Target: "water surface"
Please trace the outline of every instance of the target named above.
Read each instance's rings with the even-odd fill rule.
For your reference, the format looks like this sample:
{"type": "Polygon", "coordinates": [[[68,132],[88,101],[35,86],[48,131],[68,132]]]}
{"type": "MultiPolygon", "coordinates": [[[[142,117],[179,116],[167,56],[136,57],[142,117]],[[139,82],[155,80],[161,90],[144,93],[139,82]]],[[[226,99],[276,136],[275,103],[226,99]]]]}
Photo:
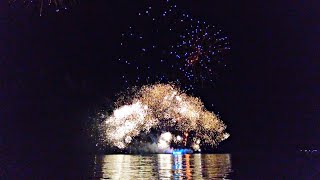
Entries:
{"type": "Polygon", "coordinates": [[[134,179],[230,179],[232,173],[231,154],[189,154],[179,155],[163,154],[141,155],[127,155],[119,154],[117,155],[99,155],[95,156],[94,163],[93,178],[110,179],[123,179],[127,180],[134,179]]]}

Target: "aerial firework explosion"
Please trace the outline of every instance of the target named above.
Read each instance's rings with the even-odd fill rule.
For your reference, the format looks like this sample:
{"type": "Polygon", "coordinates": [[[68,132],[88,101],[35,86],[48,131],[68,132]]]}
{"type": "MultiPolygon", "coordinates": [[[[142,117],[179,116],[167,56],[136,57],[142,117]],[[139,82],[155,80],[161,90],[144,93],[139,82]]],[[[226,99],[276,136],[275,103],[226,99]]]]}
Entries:
{"type": "Polygon", "coordinates": [[[60,12],[58,11],[63,10],[69,9],[67,8],[73,5],[73,4],[77,2],[77,0],[8,0],[9,4],[14,4],[21,3],[26,6],[34,7],[38,9],[39,9],[39,15],[41,16],[43,12],[45,9],[54,8],[56,12],[60,12]]]}
{"type": "Polygon", "coordinates": [[[230,47],[228,38],[219,27],[210,25],[206,22],[195,18],[189,14],[182,11],[171,1],[159,1],[151,3],[144,9],[138,12],[136,23],[130,25],[127,31],[123,33],[120,45],[121,53],[120,57],[118,58],[119,62],[125,65],[126,72],[122,77],[127,87],[158,82],[166,83],[171,81],[181,85],[184,90],[192,90],[197,87],[212,84],[219,73],[228,66],[227,57],[230,47]]]}
{"type": "Polygon", "coordinates": [[[196,82],[213,81],[213,77],[217,74],[217,67],[226,66],[224,61],[224,57],[227,52],[230,49],[228,40],[228,37],[220,36],[221,30],[217,30],[214,26],[210,26],[203,22],[198,21],[195,23],[191,23],[190,27],[186,28],[185,32],[179,36],[179,43],[171,47],[170,55],[171,54],[177,59],[175,66],[183,73],[185,78],[187,78],[188,82],[196,82]]]}
{"type": "Polygon", "coordinates": [[[121,97],[115,104],[115,108],[110,115],[103,115],[103,121],[97,126],[100,133],[99,144],[118,148],[123,150],[168,153],[177,148],[188,149],[200,152],[202,146],[216,146],[222,141],[228,138],[229,134],[225,132],[226,126],[214,113],[207,111],[199,98],[190,96],[183,92],[175,86],[171,84],[156,84],[144,86],[136,91],[132,97],[121,97]]]}

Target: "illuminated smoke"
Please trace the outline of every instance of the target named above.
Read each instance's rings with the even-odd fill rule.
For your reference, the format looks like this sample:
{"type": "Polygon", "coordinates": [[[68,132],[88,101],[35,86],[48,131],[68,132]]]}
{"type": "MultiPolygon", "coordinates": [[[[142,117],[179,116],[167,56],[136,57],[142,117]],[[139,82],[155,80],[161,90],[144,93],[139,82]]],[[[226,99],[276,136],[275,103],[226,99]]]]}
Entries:
{"type": "Polygon", "coordinates": [[[166,149],[170,148],[170,143],[172,139],[172,134],[170,132],[166,132],[166,133],[161,134],[158,142],[158,148],[161,150],[165,151],[166,149]]]}

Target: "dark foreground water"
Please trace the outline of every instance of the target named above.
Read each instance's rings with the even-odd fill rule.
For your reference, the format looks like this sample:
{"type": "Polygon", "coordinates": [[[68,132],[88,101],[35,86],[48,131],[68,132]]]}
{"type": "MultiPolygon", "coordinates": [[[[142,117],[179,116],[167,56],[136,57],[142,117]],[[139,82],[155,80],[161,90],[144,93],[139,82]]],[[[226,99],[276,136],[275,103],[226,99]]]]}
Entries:
{"type": "Polygon", "coordinates": [[[191,154],[179,155],[163,154],[141,155],[99,155],[95,156],[91,166],[92,170],[91,175],[88,179],[122,179],[126,180],[133,179],[249,179],[266,179],[270,178],[291,179],[320,179],[320,165],[319,156],[315,156],[296,154],[287,155],[285,154],[280,155],[252,154],[241,155],[225,154],[191,154]]]}

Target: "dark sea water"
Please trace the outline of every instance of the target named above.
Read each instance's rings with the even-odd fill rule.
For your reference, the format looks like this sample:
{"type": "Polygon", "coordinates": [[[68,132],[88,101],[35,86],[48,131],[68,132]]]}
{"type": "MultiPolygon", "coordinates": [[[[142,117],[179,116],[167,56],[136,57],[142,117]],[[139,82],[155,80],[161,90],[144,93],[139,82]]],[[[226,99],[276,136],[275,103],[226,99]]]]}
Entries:
{"type": "Polygon", "coordinates": [[[132,179],[267,179],[271,178],[284,179],[320,179],[320,158],[316,155],[290,154],[290,155],[285,154],[279,155],[269,154],[246,154],[186,154],[182,155],[162,154],[138,155],[126,155],[122,154],[110,155],[94,155],[91,167],[91,171],[89,179],[123,179],[127,180],[132,179]]]}

